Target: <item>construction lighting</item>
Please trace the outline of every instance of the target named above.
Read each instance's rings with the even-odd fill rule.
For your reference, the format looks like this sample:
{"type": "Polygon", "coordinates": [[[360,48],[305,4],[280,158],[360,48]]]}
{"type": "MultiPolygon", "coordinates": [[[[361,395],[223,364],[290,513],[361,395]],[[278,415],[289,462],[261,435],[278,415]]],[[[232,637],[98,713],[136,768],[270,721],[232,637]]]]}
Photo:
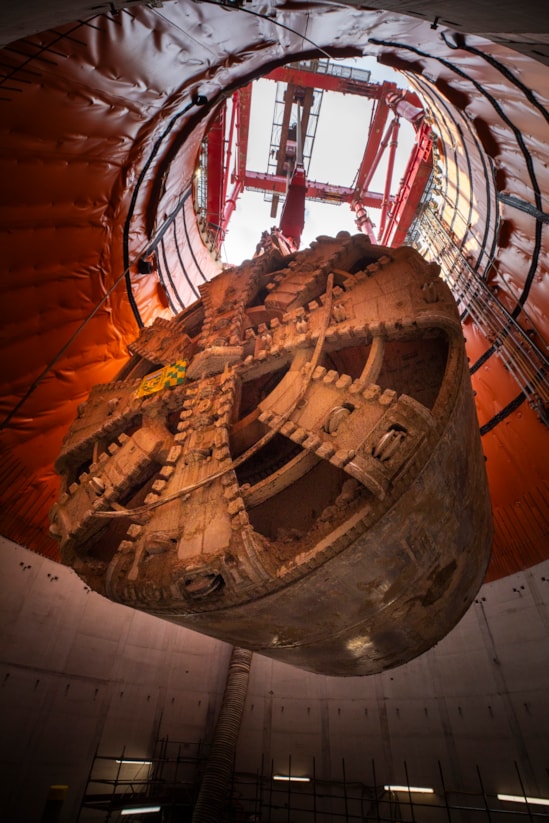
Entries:
{"type": "Polygon", "coordinates": [[[121,810],[121,815],[124,816],[138,814],[144,814],[160,812],[161,808],[160,804],[155,806],[144,806],[140,807],[126,808],[121,810]]]}
{"type": "Polygon", "coordinates": [[[276,781],[297,782],[307,783],[310,782],[310,778],[306,776],[294,776],[278,774],[274,774],[272,779],[276,781]]]}
{"type": "Polygon", "coordinates": [[[148,760],[144,760],[128,758],[126,759],[117,759],[116,762],[118,764],[141,765],[152,765],[152,761],[148,760]]]}
{"type": "Polygon", "coordinates": [[[538,805],[549,806],[549,798],[541,798],[526,796],[519,796],[504,794],[497,794],[497,798],[498,800],[525,804],[526,803],[534,805],[538,805]]]}
{"type": "Polygon", "coordinates": [[[383,790],[394,792],[405,792],[425,794],[434,794],[433,788],[399,785],[385,785],[383,790]]]}

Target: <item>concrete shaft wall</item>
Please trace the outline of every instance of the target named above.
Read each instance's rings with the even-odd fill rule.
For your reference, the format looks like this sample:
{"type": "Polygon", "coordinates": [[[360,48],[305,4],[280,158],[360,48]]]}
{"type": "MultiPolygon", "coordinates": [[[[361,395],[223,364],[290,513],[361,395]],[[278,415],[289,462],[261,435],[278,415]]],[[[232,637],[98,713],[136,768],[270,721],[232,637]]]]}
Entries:
{"type": "MultiPolygon", "coordinates": [[[[252,664],[251,682],[238,746],[236,770],[256,773],[264,763],[284,772],[291,754],[293,772],[310,773],[314,756],[317,776],[340,780],[344,757],[347,779],[372,784],[371,762],[375,760],[378,784],[405,781],[404,760],[413,784],[439,786],[438,760],[443,763],[447,783],[454,789],[478,791],[477,763],[481,768],[487,792],[521,793],[514,762],[518,763],[529,794],[549,797],[549,608],[549,562],[527,571],[484,586],[472,607],[452,633],[429,652],[409,664],[374,677],[340,679],[308,674],[255,655],[252,664]]],[[[94,754],[150,757],[156,739],[166,737],[192,745],[210,738],[221,698],[231,647],[105,600],[89,591],[72,571],[2,539],[2,642],[0,680],[2,687],[1,752],[2,808],[11,823],[39,820],[50,784],[66,784],[70,787],[60,820],[75,821],[94,754]]]]}

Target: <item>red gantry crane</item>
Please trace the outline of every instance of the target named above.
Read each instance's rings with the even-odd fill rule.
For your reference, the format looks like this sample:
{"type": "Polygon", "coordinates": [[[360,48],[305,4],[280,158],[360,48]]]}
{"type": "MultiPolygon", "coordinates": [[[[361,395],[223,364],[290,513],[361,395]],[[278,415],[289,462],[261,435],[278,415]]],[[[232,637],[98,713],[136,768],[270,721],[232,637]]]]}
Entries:
{"type": "Polygon", "coordinates": [[[280,199],[285,198],[278,227],[291,249],[298,249],[303,228],[306,199],[335,203],[347,203],[355,212],[357,228],[374,242],[389,246],[402,244],[432,172],[432,134],[419,99],[414,92],[402,89],[392,82],[372,83],[369,72],[322,59],[297,62],[274,70],[265,78],[278,83],[267,172],[254,171],[247,168],[252,86],[243,87],[232,96],[229,113],[225,103],[208,133],[205,157],[206,183],[201,206],[207,238],[211,248],[219,252],[239,196],[246,188],[264,192],[271,202],[271,217],[276,218],[280,199]],[[317,124],[324,92],[338,92],[372,99],[372,109],[361,162],[353,186],[307,180],[307,172],[314,145],[317,124]],[[397,194],[391,194],[401,117],[412,123],[415,139],[397,194]],[[371,186],[374,176],[385,162],[385,182],[382,192],[372,191],[371,186]],[[378,231],[369,214],[370,209],[380,210],[378,231]]]}

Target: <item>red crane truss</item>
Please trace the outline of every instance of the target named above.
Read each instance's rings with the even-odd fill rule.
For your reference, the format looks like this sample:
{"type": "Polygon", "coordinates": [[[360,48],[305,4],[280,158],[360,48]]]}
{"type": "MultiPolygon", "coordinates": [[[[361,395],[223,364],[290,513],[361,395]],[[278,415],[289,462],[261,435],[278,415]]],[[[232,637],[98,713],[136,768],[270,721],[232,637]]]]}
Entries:
{"type": "Polygon", "coordinates": [[[299,98],[301,105],[301,128],[306,127],[314,90],[331,91],[369,98],[373,101],[373,110],[361,161],[353,188],[305,180],[304,173],[297,182],[299,196],[292,210],[292,230],[295,235],[297,222],[302,222],[306,198],[329,202],[347,202],[355,212],[357,227],[374,241],[389,245],[401,245],[416,212],[432,169],[432,139],[430,127],[424,123],[424,112],[416,93],[399,88],[394,82],[372,83],[368,72],[349,72],[343,76],[339,67],[332,68],[328,61],[310,61],[278,68],[266,75],[266,79],[287,84],[284,113],[275,174],[247,169],[247,155],[251,109],[251,85],[239,90],[233,96],[228,130],[225,105],[219,112],[208,134],[207,157],[207,207],[206,218],[210,234],[215,235],[214,245],[219,249],[224,238],[238,198],[245,188],[273,194],[272,216],[276,216],[277,199],[286,195],[294,170],[285,168],[286,150],[293,102],[299,98]],[[397,147],[400,118],[408,120],[414,128],[416,137],[397,195],[390,195],[397,147]],[[386,154],[387,158],[384,189],[381,193],[370,190],[371,181],[386,154]],[[377,233],[368,212],[370,208],[381,209],[379,229],[377,233]],[[298,217],[296,209],[303,213],[298,217]]]}

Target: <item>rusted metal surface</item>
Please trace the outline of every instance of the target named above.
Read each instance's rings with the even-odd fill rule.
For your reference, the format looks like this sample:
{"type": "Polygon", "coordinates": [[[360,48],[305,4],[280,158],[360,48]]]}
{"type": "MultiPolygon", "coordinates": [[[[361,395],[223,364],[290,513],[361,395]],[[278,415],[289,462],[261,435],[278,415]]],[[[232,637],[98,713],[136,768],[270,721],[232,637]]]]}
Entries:
{"type": "Polygon", "coordinates": [[[437,278],[438,266],[426,263],[413,249],[391,250],[373,245],[362,235],[319,238],[312,249],[285,257],[273,250],[201,286],[201,301],[172,320],[157,320],[132,346],[134,357],[119,381],[95,387],[69,432],[57,462],[65,487],[52,513],[52,533],[59,539],[62,556],[91,587],[110,598],[310,670],[335,675],[369,674],[405,662],[431,646],[449,631],[469,605],[484,577],[491,543],[491,516],[487,486],[459,319],[449,289],[437,278]]]}

